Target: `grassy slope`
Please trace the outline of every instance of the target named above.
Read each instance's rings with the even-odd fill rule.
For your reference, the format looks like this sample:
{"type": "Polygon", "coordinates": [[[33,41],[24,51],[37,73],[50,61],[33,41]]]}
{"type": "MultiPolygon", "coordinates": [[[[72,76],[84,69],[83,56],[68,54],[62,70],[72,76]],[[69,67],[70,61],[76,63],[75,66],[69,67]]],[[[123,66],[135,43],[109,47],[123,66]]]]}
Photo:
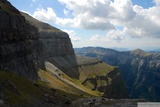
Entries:
{"type": "Polygon", "coordinates": [[[80,56],[78,55],[76,56],[77,58],[78,65],[80,65],[79,70],[80,74],[80,78],[78,79],[82,82],[81,83],[85,81],[88,77],[88,79],[92,79],[92,80],[97,77],[97,76],[102,77],[107,77],[108,79],[108,81],[107,81],[104,79],[95,79],[96,81],[97,82],[94,84],[91,82],[87,81],[84,85],[86,87],[90,89],[93,89],[95,85],[97,83],[98,88],[100,86],[106,86],[108,84],[109,86],[110,82],[111,84],[112,78],[109,77],[108,74],[109,73],[115,69],[115,67],[113,66],[107,65],[109,64],[104,63],[101,61],[95,58],[80,56]]]}
{"type": "MultiPolygon", "coordinates": [[[[18,104],[22,104],[27,105],[32,103],[30,102],[34,102],[35,99],[39,100],[41,96],[41,91],[42,87],[37,87],[33,84],[34,83],[17,75],[9,72],[6,72],[0,71],[0,82],[3,86],[2,85],[4,92],[5,96],[7,97],[6,102],[7,103],[10,105],[18,104]],[[16,89],[16,91],[20,94],[18,94],[12,90],[15,90],[16,89]],[[15,89],[13,87],[11,84],[13,84],[15,87],[15,89]],[[8,82],[3,82],[6,81],[8,82]]],[[[38,84],[41,82],[37,83],[38,84]]]]}
{"type": "Polygon", "coordinates": [[[79,69],[80,73],[80,80],[83,81],[87,78],[93,77],[96,76],[106,76],[106,74],[112,71],[115,67],[109,65],[105,63],[97,63],[99,64],[85,66],[81,66],[79,69]]]}
{"type": "MultiPolygon", "coordinates": [[[[93,91],[91,90],[94,86],[94,84],[88,82],[87,84],[83,85],[82,84],[83,81],[87,78],[95,78],[97,76],[108,76],[106,75],[115,69],[115,67],[114,67],[102,62],[100,62],[99,61],[99,60],[95,60],[87,58],[80,58],[81,61],[79,61],[83,64],[83,61],[85,61],[85,63],[84,65],[78,65],[80,66],[79,69],[80,75],[79,79],[73,79],[68,76],[61,71],[59,70],[55,72],[59,72],[56,74],[61,74],[61,78],[65,79],[73,84],[69,84],[63,80],[62,80],[53,73],[49,70],[51,69],[47,69],[47,71],[40,70],[39,74],[41,78],[41,79],[47,82],[51,88],[54,88],[62,91],[63,92],[68,93],[68,95],[73,96],[76,98],[85,97],[98,96],[102,96],[103,93],[101,93],[97,91],[93,91]],[[98,63],[95,64],[96,61],[98,61],[98,62],[98,63]],[[92,63],[93,60],[93,65],[92,63]]],[[[109,84],[112,80],[109,76],[107,83],[106,80],[97,80],[98,86],[101,86],[109,84]]]]}
{"type": "MultiPolygon", "coordinates": [[[[54,104],[60,105],[64,102],[66,97],[63,96],[65,95],[73,100],[74,99],[79,98],[79,96],[72,94],[56,89],[56,91],[54,92],[50,90],[54,88],[52,86],[56,84],[64,87],[58,87],[60,88],[68,90],[70,90],[70,87],[66,85],[59,81],[57,80],[59,79],[53,77],[49,74],[49,77],[52,78],[47,80],[52,80],[54,84],[51,85],[45,82],[40,80],[36,82],[29,81],[29,80],[17,75],[10,72],[8,72],[0,71],[0,95],[0,99],[3,99],[5,104],[9,105],[10,106],[14,106],[16,105],[28,107],[35,106],[39,106],[40,104],[45,102],[47,104],[46,100],[47,98],[43,96],[46,95],[50,97],[47,97],[51,99],[49,100],[55,103],[54,104]],[[5,98],[1,98],[3,96],[2,93],[4,94],[5,98]]],[[[44,72],[47,73],[46,71],[44,72]]],[[[41,70],[40,72],[42,72],[41,70]]]]}
{"type": "MultiPolygon", "coordinates": [[[[103,63],[99,63],[95,65],[82,66],[79,68],[80,74],[80,78],[81,82],[85,81],[87,79],[85,78],[91,79],[91,78],[93,79],[97,77],[97,76],[101,76],[99,77],[104,76],[105,78],[105,75],[108,79],[108,81],[107,81],[103,79],[95,79],[98,87],[101,86],[105,86],[110,84],[112,80],[112,78],[110,78],[107,74],[111,72],[115,67],[107,65],[109,64],[103,63]]],[[[88,82],[85,83],[84,86],[90,89],[93,89],[95,85],[96,84],[92,84],[94,83],[88,81],[88,82]]]]}
{"type": "Polygon", "coordinates": [[[92,91],[89,89],[88,89],[82,85],[80,81],[76,79],[73,79],[68,76],[61,71],[59,70],[60,73],[63,74],[63,78],[66,79],[66,80],[71,82],[73,84],[68,84],[68,83],[60,79],[50,71],[48,70],[46,71],[40,70],[39,74],[42,80],[46,81],[49,85],[51,88],[55,88],[56,89],[61,90],[61,92],[63,92],[67,93],[68,96],[75,98],[86,97],[101,96],[102,94],[96,91],[92,91]]]}
{"type": "MultiPolygon", "coordinates": [[[[100,95],[102,94],[96,91],[92,91],[86,88],[82,85],[80,83],[78,80],[74,80],[69,77],[66,75],[64,75],[64,79],[65,78],[72,82],[82,89],[83,89],[83,91],[76,88],[62,81],[55,76],[50,72],[48,71],[44,71],[40,70],[39,73],[39,74],[43,79],[44,80],[49,82],[38,81],[33,83],[33,82],[26,79],[22,77],[17,75],[10,72],[6,72],[0,71],[0,88],[3,87],[3,92],[5,96],[5,102],[6,104],[11,106],[16,105],[23,105],[27,106],[36,104],[43,101],[42,95],[45,91],[45,94],[51,95],[50,93],[50,89],[54,88],[55,89],[57,94],[62,96],[65,95],[74,100],[78,98],[85,97],[102,96],[100,95]],[[34,85],[35,84],[37,85],[34,85]]],[[[56,102],[60,102],[61,98],[59,99],[58,100],[57,96],[53,96],[59,101],[56,102]]]]}

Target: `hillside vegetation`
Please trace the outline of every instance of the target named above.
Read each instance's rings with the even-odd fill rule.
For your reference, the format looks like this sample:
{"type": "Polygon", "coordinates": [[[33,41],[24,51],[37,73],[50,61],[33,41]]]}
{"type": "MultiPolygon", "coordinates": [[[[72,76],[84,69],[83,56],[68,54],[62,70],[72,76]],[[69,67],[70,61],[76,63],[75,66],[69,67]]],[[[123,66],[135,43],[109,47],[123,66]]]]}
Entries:
{"type": "Polygon", "coordinates": [[[62,91],[68,93],[68,95],[74,96],[76,98],[85,97],[104,96],[108,98],[125,98],[127,97],[127,93],[125,85],[118,68],[113,66],[111,66],[97,59],[88,57],[76,56],[78,64],[79,72],[80,74],[79,79],[75,79],[70,77],[63,72],[54,65],[48,62],[45,63],[47,70],[48,71],[40,71],[39,74],[42,80],[43,80],[48,83],[51,88],[54,88],[62,91]]]}
{"type": "Polygon", "coordinates": [[[109,65],[99,60],[99,59],[81,56],[77,55],[77,61],[79,66],[80,78],[79,78],[83,85],[92,90],[97,90],[95,91],[103,92],[103,96],[107,97],[108,98],[127,98],[128,96],[124,82],[121,75],[118,67],[112,66],[109,65]],[[81,65],[80,63],[85,63],[81,65]]]}
{"type": "MultiPolygon", "coordinates": [[[[47,107],[59,105],[60,106],[65,106],[65,101],[69,99],[66,95],[66,97],[63,96],[68,94],[67,93],[56,90],[50,87],[47,83],[40,80],[35,82],[29,80],[10,72],[2,71],[0,71],[0,98],[1,104],[0,102],[0,107],[9,107],[7,106],[14,107],[23,107],[21,106],[28,107],[47,107]]],[[[71,98],[73,98],[72,96],[71,98]]]]}
{"type": "Polygon", "coordinates": [[[42,69],[39,73],[40,76],[43,81],[47,82],[50,87],[53,88],[60,90],[63,92],[68,93],[68,95],[75,96],[75,98],[86,97],[99,96],[103,95],[97,91],[92,91],[83,86],[79,80],[77,79],[73,79],[68,76],[63,72],[57,68],[56,69],[56,70],[52,68],[51,67],[51,66],[55,67],[55,66],[48,62],[50,64],[46,64],[47,71],[42,71],[42,69]]]}

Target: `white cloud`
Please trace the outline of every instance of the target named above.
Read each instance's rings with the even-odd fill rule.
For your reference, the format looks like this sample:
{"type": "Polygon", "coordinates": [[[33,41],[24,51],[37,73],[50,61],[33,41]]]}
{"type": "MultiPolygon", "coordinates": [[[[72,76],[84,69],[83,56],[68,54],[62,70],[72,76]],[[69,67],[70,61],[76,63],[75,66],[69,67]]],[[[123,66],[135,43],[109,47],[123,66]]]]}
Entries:
{"type": "Polygon", "coordinates": [[[35,12],[33,13],[33,17],[44,22],[52,23],[55,22],[57,17],[53,9],[49,7],[48,6],[46,11],[44,8],[39,9],[41,8],[37,8],[35,12]]]}
{"type": "Polygon", "coordinates": [[[124,23],[125,27],[125,32],[129,35],[133,37],[147,37],[156,38],[160,38],[160,29],[159,31],[160,25],[160,21],[159,17],[160,17],[159,9],[160,9],[159,7],[155,7],[155,6],[148,9],[143,9],[142,7],[138,6],[134,6],[134,8],[133,8],[136,13],[136,17],[134,19],[124,23]]]}
{"type": "Polygon", "coordinates": [[[47,7],[46,11],[43,7],[39,7],[41,8],[37,8],[34,12],[32,16],[37,19],[43,22],[48,22],[46,23],[54,24],[52,23],[62,26],[73,26],[74,21],[75,23],[74,19],[65,18],[61,18],[57,16],[55,12],[51,7],[47,7]]]}
{"type": "Polygon", "coordinates": [[[125,39],[123,31],[116,30],[112,30],[110,31],[104,36],[96,34],[97,35],[92,36],[89,40],[90,41],[105,42],[117,42],[118,43],[125,39]]]}
{"type": "Polygon", "coordinates": [[[37,0],[32,0],[34,2],[37,0]]]}
{"type": "Polygon", "coordinates": [[[91,18],[87,16],[83,16],[83,18],[81,17],[77,17],[78,19],[77,25],[74,26],[76,27],[80,27],[86,29],[98,30],[96,29],[100,30],[106,30],[115,29],[115,26],[111,23],[109,21],[105,20],[102,19],[102,21],[100,18],[90,19],[91,18]]]}
{"type": "Polygon", "coordinates": [[[63,11],[65,15],[71,14],[73,18],[67,18],[61,17],[61,18],[57,16],[53,9],[49,7],[45,10],[44,8],[39,8],[34,12],[33,17],[34,17],[42,21],[43,21],[56,24],[61,26],[68,27],[74,27],[92,30],[101,30],[106,31],[110,33],[115,36],[108,36],[108,39],[121,40],[123,40],[123,36],[121,34],[136,38],[146,37],[153,38],[160,38],[160,29],[159,31],[160,25],[160,11],[159,13],[160,7],[160,0],[155,0],[153,1],[157,4],[156,5],[147,9],[144,9],[143,7],[135,5],[133,7],[131,0],[101,0],[79,0],[81,1],[75,0],[57,0],[60,2],[66,7],[63,11]],[[115,26],[122,26],[125,28],[121,31],[117,30],[115,26]]]}
{"type": "Polygon", "coordinates": [[[65,18],[61,18],[57,17],[55,23],[61,26],[76,27],[72,24],[76,21],[73,19],[65,18]]]}
{"type": "Polygon", "coordinates": [[[155,4],[160,7],[160,0],[154,0],[155,4]]]}
{"type": "Polygon", "coordinates": [[[66,5],[66,8],[73,11],[74,19],[74,23],[69,23],[74,27],[80,27],[86,29],[90,29],[109,30],[115,30],[115,26],[117,25],[124,26],[125,28],[125,33],[132,37],[158,37],[159,39],[160,29],[159,31],[160,25],[160,14],[159,9],[160,11],[159,3],[160,5],[160,0],[154,0],[156,4],[157,5],[147,9],[143,9],[142,7],[138,6],[133,6],[131,1],[129,0],[103,0],[83,0],[79,1],[71,0],[58,0],[65,5],[66,5]]]}
{"type": "Polygon", "coordinates": [[[76,32],[72,30],[68,30],[64,29],[63,31],[68,33],[71,40],[72,41],[80,41],[81,40],[80,36],[79,38],[76,32]]]}
{"type": "Polygon", "coordinates": [[[63,11],[66,16],[70,13],[68,10],[64,9],[63,11]]]}
{"type": "Polygon", "coordinates": [[[88,40],[94,41],[98,41],[102,39],[103,38],[99,35],[97,34],[93,36],[88,40]]]}
{"type": "Polygon", "coordinates": [[[78,27],[86,29],[97,29],[104,30],[111,29],[115,29],[114,25],[106,18],[110,15],[110,11],[113,10],[111,6],[108,5],[110,5],[110,1],[108,0],[98,0],[100,1],[94,0],[83,0],[79,1],[71,0],[59,0],[61,3],[66,5],[66,8],[73,11],[74,18],[75,22],[73,24],[74,27],[78,27]]]}
{"type": "Polygon", "coordinates": [[[112,15],[113,13],[112,17],[116,20],[117,20],[118,24],[120,21],[120,24],[122,20],[124,22],[132,20],[136,15],[137,14],[133,11],[133,7],[132,4],[130,0],[122,0],[124,1],[120,0],[113,0],[115,1],[111,3],[111,6],[116,10],[114,11],[111,10],[112,15]]]}
{"type": "Polygon", "coordinates": [[[108,32],[107,35],[107,39],[110,40],[114,40],[119,42],[120,41],[125,39],[125,38],[122,31],[116,30],[112,30],[108,32]]]}

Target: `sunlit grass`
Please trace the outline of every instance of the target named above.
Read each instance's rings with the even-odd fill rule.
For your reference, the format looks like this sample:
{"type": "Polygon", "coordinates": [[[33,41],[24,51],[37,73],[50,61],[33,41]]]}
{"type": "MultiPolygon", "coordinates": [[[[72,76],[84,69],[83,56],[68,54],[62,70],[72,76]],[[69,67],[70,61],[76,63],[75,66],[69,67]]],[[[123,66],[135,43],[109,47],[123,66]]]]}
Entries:
{"type": "Polygon", "coordinates": [[[6,103],[10,105],[19,104],[27,105],[31,103],[33,100],[34,99],[40,99],[41,95],[41,88],[39,87],[34,86],[34,83],[33,82],[28,80],[13,73],[9,72],[0,71],[0,81],[1,83],[4,82],[5,86],[3,86],[4,88],[4,93],[7,98],[6,101],[6,103]],[[19,94],[17,94],[17,93],[13,91],[16,90],[19,94]],[[13,87],[11,84],[13,84],[15,87],[15,89],[13,87]]]}
{"type": "Polygon", "coordinates": [[[71,94],[78,97],[83,97],[81,96],[85,97],[98,96],[102,96],[102,94],[101,93],[97,91],[93,91],[89,89],[82,85],[80,80],[76,79],[73,79],[68,76],[61,71],[58,72],[61,73],[59,72],[63,73],[63,77],[65,80],[62,80],[58,78],[53,73],[48,70],[49,71],[44,71],[40,70],[39,74],[42,80],[43,80],[47,82],[48,82],[49,86],[52,88],[54,88],[62,91],[66,93],[71,94]],[[64,81],[66,80],[69,81],[73,84],[70,84],[64,81]]]}

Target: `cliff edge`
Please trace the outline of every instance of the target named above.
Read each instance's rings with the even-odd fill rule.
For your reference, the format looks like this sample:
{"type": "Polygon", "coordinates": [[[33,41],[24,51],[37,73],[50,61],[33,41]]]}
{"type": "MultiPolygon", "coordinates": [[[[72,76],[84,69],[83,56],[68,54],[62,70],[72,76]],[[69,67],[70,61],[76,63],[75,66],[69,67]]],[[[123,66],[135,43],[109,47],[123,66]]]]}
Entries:
{"type": "Polygon", "coordinates": [[[74,52],[71,41],[68,34],[54,27],[53,27],[46,23],[41,22],[37,20],[25,13],[21,13],[25,18],[28,22],[29,23],[34,26],[38,29],[38,33],[40,37],[39,37],[43,44],[44,50],[44,58],[46,62],[49,62],[55,65],[56,66],[65,73],[69,76],[73,78],[79,78],[79,73],[78,71],[76,58],[74,52]]]}

